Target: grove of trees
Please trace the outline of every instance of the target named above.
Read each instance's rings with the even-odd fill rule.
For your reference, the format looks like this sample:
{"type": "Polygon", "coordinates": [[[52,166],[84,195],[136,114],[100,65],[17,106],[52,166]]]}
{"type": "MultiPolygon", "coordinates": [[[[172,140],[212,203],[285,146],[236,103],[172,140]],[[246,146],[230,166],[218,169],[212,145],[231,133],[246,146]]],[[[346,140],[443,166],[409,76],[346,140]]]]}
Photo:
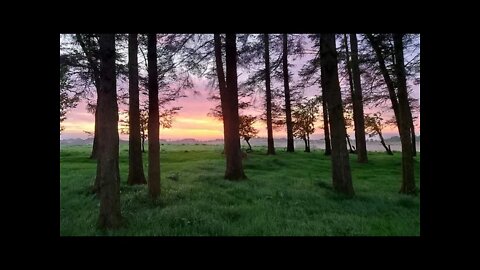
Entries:
{"type": "Polygon", "coordinates": [[[240,140],[244,139],[249,147],[248,152],[254,151],[249,141],[261,132],[253,124],[264,123],[266,127],[267,155],[275,155],[280,149],[293,154],[295,150],[294,137],[303,140],[306,152],[312,151],[310,141],[317,130],[322,130],[325,146],[324,152],[331,160],[333,190],[353,198],[355,178],[351,173],[350,156],[355,155],[356,162],[369,163],[366,136],[378,136],[387,153],[394,154],[385,143],[382,131],[387,123],[396,126],[401,140],[402,174],[399,193],[417,194],[414,175],[415,139],[415,121],[419,102],[412,94],[412,87],[420,81],[420,36],[416,34],[331,34],[222,34],[149,34],[132,33],[127,34],[62,34],[60,41],[60,125],[68,116],[67,111],[76,107],[80,100],[86,101],[95,119],[94,137],[91,158],[96,159],[97,169],[93,190],[100,199],[98,227],[111,229],[121,227],[119,153],[119,121],[122,125],[120,131],[129,135],[129,161],[127,183],[131,185],[147,184],[149,197],[154,201],[161,196],[160,127],[171,128],[176,114],[183,108],[172,106],[172,102],[184,96],[186,89],[194,87],[193,77],[207,78],[213,89],[212,99],[218,102],[210,114],[222,122],[225,160],[224,179],[235,181],[248,179],[243,166],[240,140]],[[285,130],[286,145],[274,145],[274,131],[285,130]],[[147,137],[148,141],[148,170],[145,176],[142,154],[147,137]],[[348,133],[352,127],[355,135],[355,151],[348,151],[353,148],[348,133]],[[120,121],[119,104],[129,105],[120,121]],[[310,58],[301,66],[291,64],[305,57],[310,58]],[[251,115],[251,108],[260,109],[261,115],[251,115]],[[381,113],[393,115],[390,120],[384,121],[381,113]],[[128,81],[128,91],[118,86],[128,81]]]}

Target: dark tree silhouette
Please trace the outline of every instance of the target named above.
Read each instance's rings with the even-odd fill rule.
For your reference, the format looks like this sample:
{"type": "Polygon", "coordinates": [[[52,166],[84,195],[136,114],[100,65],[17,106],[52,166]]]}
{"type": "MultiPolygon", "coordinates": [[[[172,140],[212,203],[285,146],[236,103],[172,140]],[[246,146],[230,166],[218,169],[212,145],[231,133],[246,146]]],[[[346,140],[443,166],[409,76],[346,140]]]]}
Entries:
{"type": "MultiPolygon", "coordinates": [[[[222,56],[222,46],[220,34],[214,34],[214,47],[215,57],[216,71],[220,96],[220,111],[217,110],[213,112],[214,117],[222,118],[223,123],[224,145],[224,153],[228,158],[227,151],[227,135],[230,129],[229,125],[230,125],[229,121],[226,121],[222,114],[226,113],[229,109],[228,107],[227,92],[227,87],[226,83],[224,70],[222,56]]],[[[228,170],[228,163],[227,168],[228,170]]]]}
{"type": "MultiPolygon", "coordinates": [[[[241,151],[239,145],[240,141],[239,130],[238,97],[237,70],[237,63],[236,34],[226,34],[226,87],[224,92],[220,91],[222,106],[222,111],[224,126],[226,126],[225,130],[224,139],[225,143],[226,165],[225,179],[236,180],[245,179],[246,177],[244,173],[242,162],[241,151]]],[[[219,66],[218,60],[218,53],[217,42],[214,50],[216,51],[217,67],[219,66]]]]}
{"type": "Polygon", "coordinates": [[[148,131],[149,138],[148,143],[149,148],[148,155],[148,187],[150,198],[156,199],[160,194],[160,155],[159,132],[159,113],[158,90],[157,52],[157,38],[156,34],[148,34],[147,40],[148,50],[147,56],[148,60],[148,80],[149,102],[149,108],[148,131]]]}
{"type": "Polygon", "coordinates": [[[366,145],[365,127],[364,120],[363,100],[361,84],[359,64],[358,55],[358,44],[356,34],[350,34],[351,58],[350,66],[351,68],[351,73],[353,81],[352,101],[353,105],[353,118],[355,129],[355,138],[357,158],[358,162],[363,163],[367,163],[368,159],[366,145]]]}
{"type": "Polygon", "coordinates": [[[371,137],[378,135],[381,143],[384,148],[389,155],[394,155],[389,146],[387,147],[382,133],[383,125],[381,121],[383,120],[380,113],[373,113],[373,114],[374,115],[366,114],[364,118],[366,120],[364,121],[366,129],[367,134],[371,137]]]}
{"type": "Polygon", "coordinates": [[[301,103],[296,104],[292,113],[294,121],[293,122],[293,132],[294,136],[303,140],[305,144],[305,152],[310,152],[310,136],[315,130],[314,125],[317,119],[318,115],[318,98],[313,98],[308,100],[306,99],[301,103]]]}
{"type": "Polygon", "coordinates": [[[329,115],[328,108],[327,95],[325,81],[326,81],[324,72],[321,72],[321,82],[322,102],[323,124],[324,133],[325,145],[325,155],[329,156],[330,155],[332,150],[331,145],[330,130],[329,115]]]}
{"type": "Polygon", "coordinates": [[[411,137],[412,117],[408,97],[404,59],[403,47],[403,38],[404,34],[395,33],[393,35],[395,58],[395,68],[397,79],[398,89],[397,93],[398,97],[400,122],[399,129],[400,136],[402,147],[402,173],[403,179],[400,193],[409,194],[415,194],[416,192],[414,173],[413,154],[412,141],[411,137]]]}
{"type": "Polygon", "coordinates": [[[121,224],[120,197],[119,152],[118,117],[118,111],[116,87],[115,60],[115,34],[101,34],[99,40],[100,71],[99,82],[100,87],[98,92],[97,113],[99,120],[97,124],[102,131],[95,136],[100,136],[99,141],[99,147],[97,163],[97,177],[100,187],[100,207],[98,224],[101,229],[109,229],[118,228],[121,224]]]}
{"type": "Polygon", "coordinates": [[[283,71],[284,86],[285,102],[286,125],[287,127],[287,152],[294,152],[294,140],[292,119],[291,110],[290,89],[289,84],[288,61],[288,37],[286,33],[282,35],[283,47],[283,53],[282,57],[283,71]]]}
{"type": "Polygon", "coordinates": [[[143,166],[143,159],[141,149],[141,126],[139,102],[138,67],[138,43],[137,34],[129,34],[128,45],[128,52],[129,60],[128,64],[129,74],[129,169],[127,182],[129,185],[140,184],[146,184],[143,166]]]}
{"type": "MultiPolygon", "coordinates": [[[[100,80],[100,75],[98,51],[98,46],[95,41],[94,37],[92,35],[88,35],[76,34],[76,40],[80,45],[86,57],[88,65],[88,68],[93,78],[93,83],[97,89],[97,94],[99,90],[100,80]]],[[[100,131],[97,124],[99,120],[99,118],[97,114],[97,110],[94,110],[95,118],[94,137],[91,155],[89,159],[96,159],[98,152],[98,145],[99,137],[98,135],[100,131]]],[[[99,183],[96,179],[94,186],[94,191],[98,192],[99,183]]],[[[97,105],[98,103],[98,94],[97,96],[97,105]]]]}
{"type": "Polygon", "coordinates": [[[346,138],[345,121],[343,116],[343,112],[337,65],[337,55],[335,41],[335,34],[321,34],[320,39],[320,53],[321,71],[323,75],[325,90],[327,95],[327,99],[332,141],[332,178],[333,186],[335,190],[348,196],[353,196],[354,192],[352,182],[348,151],[347,151],[345,139],[346,138]]]}
{"type": "Polygon", "coordinates": [[[250,148],[246,151],[251,153],[252,149],[250,142],[250,139],[256,137],[259,131],[253,126],[254,122],[258,119],[254,116],[250,115],[240,115],[239,117],[240,121],[240,125],[239,129],[240,137],[242,137],[247,143],[249,147],[250,148]]]}
{"type": "Polygon", "coordinates": [[[268,146],[267,150],[267,154],[271,155],[275,154],[274,142],[273,137],[272,114],[272,95],[270,81],[270,64],[269,41],[269,34],[263,34],[264,47],[265,73],[266,95],[266,105],[267,127],[267,142],[268,146]]]}

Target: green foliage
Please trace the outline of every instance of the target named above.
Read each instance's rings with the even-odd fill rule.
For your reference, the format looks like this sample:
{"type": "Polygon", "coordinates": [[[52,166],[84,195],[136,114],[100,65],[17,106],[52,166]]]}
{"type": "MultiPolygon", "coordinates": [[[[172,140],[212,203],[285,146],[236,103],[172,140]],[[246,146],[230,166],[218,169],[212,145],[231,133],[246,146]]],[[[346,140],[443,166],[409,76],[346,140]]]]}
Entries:
{"type": "MultiPolygon", "coordinates": [[[[60,123],[66,119],[66,114],[68,110],[76,107],[79,100],[79,96],[74,93],[73,96],[70,90],[73,86],[69,74],[70,70],[68,65],[66,65],[67,60],[67,56],[61,54],[60,59],[60,81],[59,85],[60,93],[60,123]]],[[[60,126],[60,132],[64,129],[60,126]]]]}
{"type": "Polygon", "coordinates": [[[303,99],[301,103],[298,103],[293,106],[292,116],[293,120],[293,133],[294,137],[304,139],[306,138],[315,131],[314,123],[315,123],[318,117],[318,113],[319,109],[318,105],[319,99],[317,98],[313,98],[309,99],[303,99]]]}
{"type": "MultiPolygon", "coordinates": [[[[351,163],[353,180],[357,196],[347,200],[334,192],[331,188],[330,158],[323,155],[323,151],[314,151],[309,154],[302,152],[288,153],[278,150],[276,156],[268,156],[259,151],[252,152],[244,162],[249,181],[231,182],[223,179],[225,159],[221,154],[224,145],[174,145],[164,144],[162,148],[162,196],[156,203],[149,200],[147,186],[128,186],[126,182],[128,170],[128,145],[120,146],[121,200],[122,214],[125,218],[126,226],[116,231],[103,232],[96,229],[95,225],[98,217],[99,200],[87,190],[93,182],[97,162],[88,158],[91,150],[89,146],[61,146],[60,155],[60,236],[112,235],[116,236],[308,236],[418,236],[420,232],[420,198],[398,194],[398,187],[401,177],[401,156],[387,156],[381,153],[369,152],[369,164],[351,163]],[[181,175],[180,181],[170,181],[169,177],[176,174],[181,175]]],[[[419,161],[415,165],[417,184],[419,180],[419,161]]]]}
{"type": "Polygon", "coordinates": [[[249,115],[240,115],[240,123],[239,132],[241,137],[247,141],[248,141],[252,138],[256,137],[259,131],[253,125],[257,119],[255,116],[249,115]]]}
{"type": "Polygon", "coordinates": [[[380,112],[376,112],[378,113],[369,114],[365,114],[365,130],[369,137],[372,137],[376,135],[382,134],[383,125],[382,120],[383,122],[383,119],[380,112]]]}

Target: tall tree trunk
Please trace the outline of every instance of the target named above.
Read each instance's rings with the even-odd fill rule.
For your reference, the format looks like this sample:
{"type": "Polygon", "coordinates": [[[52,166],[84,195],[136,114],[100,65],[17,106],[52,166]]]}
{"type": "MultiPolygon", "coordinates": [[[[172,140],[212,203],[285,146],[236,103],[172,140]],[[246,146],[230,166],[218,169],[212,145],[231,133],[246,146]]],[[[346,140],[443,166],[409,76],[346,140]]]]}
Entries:
{"type": "MultiPolygon", "coordinates": [[[[95,113],[94,136],[92,150],[91,154],[90,159],[94,159],[98,160],[99,139],[100,135],[99,129],[99,125],[96,123],[99,123],[98,116],[99,118],[98,110],[98,106],[100,98],[99,94],[98,94],[100,90],[100,84],[98,84],[97,93],[97,106],[95,112],[95,113]]],[[[100,178],[96,177],[92,188],[92,192],[95,193],[98,197],[100,194],[100,178]]]]}
{"type": "Polygon", "coordinates": [[[325,155],[331,155],[331,148],[330,131],[329,125],[330,127],[329,121],[328,110],[328,106],[326,90],[325,83],[325,75],[323,71],[321,71],[321,85],[322,91],[321,89],[322,95],[322,104],[323,116],[323,120],[325,143],[325,155]]]}
{"type": "Polygon", "coordinates": [[[400,120],[400,137],[402,145],[402,173],[403,179],[400,193],[411,194],[415,194],[416,192],[414,173],[413,152],[412,154],[413,146],[412,148],[411,129],[412,123],[410,107],[409,105],[404,62],[403,47],[403,34],[393,34],[395,57],[396,58],[395,69],[397,77],[398,91],[398,97],[400,120]]]}
{"type": "Polygon", "coordinates": [[[335,41],[335,34],[321,34],[320,41],[321,72],[324,74],[325,82],[325,88],[327,95],[327,100],[332,140],[332,178],[333,186],[335,190],[348,196],[353,196],[354,192],[352,182],[348,151],[347,151],[345,139],[346,135],[345,126],[345,121],[343,115],[342,103],[338,76],[337,61],[337,55],[335,41]]]}
{"type": "Polygon", "coordinates": [[[294,152],[293,124],[292,122],[291,109],[290,93],[289,84],[288,61],[288,38],[287,34],[283,34],[283,71],[285,99],[286,122],[287,130],[287,152],[294,152]]]}
{"type": "MultiPolygon", "coordinates": [[[[225,113],[227,113],[228,108],[225,106],[228,106],[227,100],[226,96],[227,96],[226,90],[227,86],[226,85],[225,76],[222,57],[222,46],[220,34],[216,33],[218,34],[214,34],[214,46],[215,58],[217,78],[219,86],[222,114],[223,118],[225,117],[225,113]]],[[[223,124],[224,133],[223,131],[224,137],[224,150],[225,156],[227,156],[226,151],[226,143],[227,139],[226,137],[228,133],[229,127],[229,122],[223,121],[224,125],[223,124]]]]}
{"type": "MultiPolygon", "coordinates": [[[[99,133],[97,122],[98,124],[98,117],[97,110],[95,110],[95,117],[94,132],[94,136],[92,150],[90,157],[90,159],[97,159],[98,155],[98,131],[99,133]]],[[[97,88],[97,92],[98,94],[98,90],[97,88]]],[[[98,104],[98,100],[97,98],[97,102],[98,104]]]]}
{"type": "MultiPolygon", "coordinates": [[[[87,59],[88,67],[90,70],[93,77],[93,82],[95,86],[97,93],[99,92],[100,84],[100,71],[98,63],[95,56],[96,52],[94,47],[89,37],[84,38],[83,34],[76,34],[75,36],[83,51],[87,59]]],[[[95,110],[95,118],[94,137],[92,150],[91,154],[90,159],[97,159],[98,155],[98,134],[99,130],[97,125],[98,121],[97,110],[95,110]]],[[[95,191],[98,191],[99,183],[96,179],[95,181],[94,188],[95,191]]],[[[99,102],[97,94],[97,106],[99,102]]]]}
{"type": "Polygon", "coordinates": [[[142,135],[142,153],[145,153],[145,139],[142,135]]]}
{"type": "Polygon", "coordinates": [[[412,119],[412,125],[410,126],[412,141],[412,148],[413,154],[412,154],[415,158],[417,155],[417,139],[415,135],[415,124],[414,126],[413,121],[412,110],[410,110],[410,119],[412,119]]]}
{"type": "Polygon", "coordinates": [[[226,34],[226,77],[225,106],[222,105],[222,110],[227,109],[221,113],[223,113],[223,119],[224,125],[227,125],[227,133],[224,135],[225,139],[226,158],[227,162],[226,166],[225,179],[234,180],[246,179],[243,168],[241,150],[239,146],[240,139],[239,130],[238,97],[237,70],[237,59],[236,36],[235,34],[226,34]]]}
{"type": "Polygon", "coordinates": [[[264,44],[265,50],[264,54],[265,66],[265,71],[266,93],[266,99],[267,121],[267,129],[268,139],[267,137],[268,147],[267,154],[271,155],[275,154],[274,142],[273,138],[272,115],[271,95],[270,80],[270,63],[269,56],[270,58],[269,51],[269,34],[263,34],[264,44]]]}
{"type": "Polygon", "coordinates": [[[138,61],[137,57],[138,51],[138,45],[137,34],[129,34],[128,52],[129,56],[128,69],[129,67],[129,170],[127,183],[130,185],[139,184],[146,184],[143,166],[143,161],[141,149],[140,113],[139,106],[139,97],[138,74],[138,61]]]}
{"type": "Polygon", "coordinates": [[[157,57],[157,47],[156,49],[157,41],[156,34],[148,34],[148,51],[147,55],[148,63],[148,78],[149,100],[148,134],[148,148],[149,146],[148,159],[149,164],[148,171],[148,183],[149,195],[154,199],[160,195],[160,156],[159,133],[159,114],[158,91],[157,57]]]}
{"type": "Polygon", "coordinates": [[[353,81],[354,89],[352,93],[353,111],[353,116],[355,131],[355,141],[356,145],[357,161],[360,163],[367,163],[368,159],[366,145],[365,125],[364,121],[363,98],[361,84],[359,64],[358,57],[358,43],[357,39],[356,34],[350,34],[351,58],[351,66],[353,81]]]}
{"type": "MultiPolygon", "coordinates": [[[[350,94],[352,99],[352,103],[353,103],[354,89],[353,78],[351,69],[350,58],[349,60],[350,55],[348,45],[347,35],[345,33],[344,35],[344,41],[346,56],[346,61],[345,59],[346,65],[346,66],[349,82],[350,90],[350,94]]],[[[349,146],[349,153],[354,153],[353,149],[352,148],[348,133],[347,132],[347,128],[345,125],[346,135],[346,139],[349,146]]]]}
{"type": "Polygon", "coordinates": [[[387,86],[387,88],[392,106],[397,124],[398,129],[400,130],[400,125],[399,106],[396,93],[395,94],[395,89],[393,81],[390,76],[386,67],[385,62],[379,42],[372,34],[366,34],[369,41],[371,45],[375,52],[378,63],[385,82],[387,86]]]}
{"type": "Polygon", "coordinates": [[[382,146],[386,149],[387,154],[392,155],[393,155],[393,153],[390,148],[389,146],[388,148],[384,140],[382,133],[379,131],[378,130],[378,135],[379,135],[382,146]]]}
{"type": "Polygon", "coordinates": [[[101,34],[99,39],[100,51],[100,90],[97,94],[101,97],[97,106],[97,111],[99,115],[99,122],[97,123],[102,131],[99,135],[100,147],[99,156],[97,160],[97,177],[100,182],[100,207],[98,223],[99,227],[103,229],[112,229],[121,226],[120,195],[119,153],[118,116],[118,110],[116,88],[115,59],[115,34],[101,34]]]}

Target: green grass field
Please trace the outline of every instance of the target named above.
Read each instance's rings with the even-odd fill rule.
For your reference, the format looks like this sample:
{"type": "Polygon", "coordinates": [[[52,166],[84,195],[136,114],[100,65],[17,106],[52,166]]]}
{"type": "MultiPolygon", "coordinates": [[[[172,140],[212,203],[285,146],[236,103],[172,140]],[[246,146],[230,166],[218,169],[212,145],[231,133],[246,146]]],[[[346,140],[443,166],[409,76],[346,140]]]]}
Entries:
{"type": "MultiPolygon", "coordinates": [[[[121,209],[125,222],[121,229],[113,231],[100,231],[96,227],[100,201],[88,191],[96,174],[96,161],[88,159],[92,146],[61,146],[60,157],[60,236],[90,236],[103,235],[126,236],[418,236],[420,232],[420,207],[419,196],[414,197],[398,194],[401,178],[401,152],[389,157],[384,153],[369,152],[369,164],[357,164],[355,155],[350,155],[353,183],[356,195],[352,200],[332,192],[330,158],[323,155],[323,150],[305,154],[301,148],[292,154],[277,149],[277,155],[267,157],[265,148],[256,147],[244,162],[245,173],[249,179],[241,182],[231,182],[223,179],[225,165],[221,145],[161,145],[161,199],[153,202],[147,197],[147,186],[126,186],[128,167],[128,145],[120,145],[121,209]],[[177,182],[171,179],[174,174],[178,174],[177,182]]],[[[420,153],[415,159],[417,188],[419,185],[419,169],[420,153]]],[[[145,173],[147,173],[147,155],[144,154],[145,173]]]]}

